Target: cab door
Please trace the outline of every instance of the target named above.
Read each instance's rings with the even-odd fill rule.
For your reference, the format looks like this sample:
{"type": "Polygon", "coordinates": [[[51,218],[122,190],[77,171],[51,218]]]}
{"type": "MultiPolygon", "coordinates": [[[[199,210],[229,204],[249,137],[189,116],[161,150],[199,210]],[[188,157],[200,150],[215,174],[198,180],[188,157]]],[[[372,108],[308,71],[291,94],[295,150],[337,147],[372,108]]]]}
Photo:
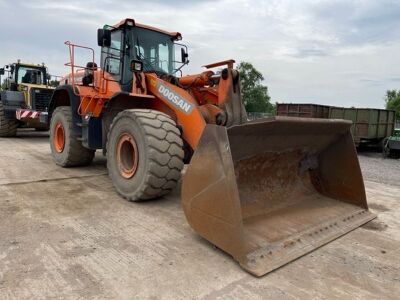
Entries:
{"type": "Polygon", "coordinates": [[[103,70],[111,75],[114,81],[121,82],[121,77],[123,65],[122,62],[123,55],[122,52],[122,45],[123,39],[122,30],[115,30],[111,32],[111,47],[102,47],[101,52],[101,67],[103,70]]]}

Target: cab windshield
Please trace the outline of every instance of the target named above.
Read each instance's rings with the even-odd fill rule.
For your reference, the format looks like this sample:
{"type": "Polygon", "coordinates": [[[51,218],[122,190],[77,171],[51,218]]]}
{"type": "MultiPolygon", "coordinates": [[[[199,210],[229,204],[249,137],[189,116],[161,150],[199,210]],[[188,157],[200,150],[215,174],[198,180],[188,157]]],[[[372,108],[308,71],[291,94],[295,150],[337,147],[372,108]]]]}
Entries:
{"type": "Polygon", "coordinates": [[[165,34],[151,30],[135,27],[132,31],[133,33],[131,37],[134,51],[133,56],[143,62],[143,66],[144,72],[151,72],[169,74],[173,75],[174,69],[174,45],[171,37],[165,34]]]}
{"type": "Polygon", "coordinates": [[[41,68],[37,68],[25,66],[20,66],[18,67],[17,76],[17,83],[37,84],[39,85],[44,84],[44,72],[41,68]]]}

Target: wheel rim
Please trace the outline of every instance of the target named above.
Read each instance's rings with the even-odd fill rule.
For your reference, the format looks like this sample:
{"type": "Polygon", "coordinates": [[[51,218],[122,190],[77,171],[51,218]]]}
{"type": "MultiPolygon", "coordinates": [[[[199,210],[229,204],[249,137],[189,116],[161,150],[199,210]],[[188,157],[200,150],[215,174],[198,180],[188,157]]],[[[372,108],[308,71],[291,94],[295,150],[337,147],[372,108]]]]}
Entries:
{"type": "Polygon", "coordinates": [[[62,122],[58,122],[55,127],[54,131],[53,140],[53,144],[56,151],[56,152],[60,153],[63,151],[65,144],[65,137],[63,125],[60,123],[62,122]]]}
{"type": "Polygon", "coordinates": [[[124,132],[119,138],[117,144],[116,154],[117,159],[117,163],[120,175],[124,178],[128,179],[133,177],[137,169],[138,161],[138,151],[136,142],[134,138],[129,134],[124,132]]]}

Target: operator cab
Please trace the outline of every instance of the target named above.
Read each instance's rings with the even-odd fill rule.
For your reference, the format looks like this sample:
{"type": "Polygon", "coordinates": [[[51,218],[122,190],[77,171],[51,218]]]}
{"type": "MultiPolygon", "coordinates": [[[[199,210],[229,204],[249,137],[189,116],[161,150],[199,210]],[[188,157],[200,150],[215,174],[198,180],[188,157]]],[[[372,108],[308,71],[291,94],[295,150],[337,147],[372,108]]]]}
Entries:
{"type": "Polygon", "coordinates": [[[98,44],[102,47],[101,54],[101,68],[112,76],[114,80],[120,83],[122,90],[129,92],[132,88],[132,70],[131,65],[137,65],[131,62],[134,61],[141,63],[140,71],[147,73],[155,73],[158,77],[171,76],[176,76],[182,67],[188,63],[187,46],[175,42],[181,40],[181,34],[177,32],[173,33],[147,26],[135,23],[133,19],[127,19],[114,26],[105,25],[103,29],[98,29],[98,44]],[[176,60],[176,48],[180,48],[181,58],[176,60]]]}
{"type": "Polygon", "coordinates": [[[47,68],[43,65],[32,65],[19,63],[15,63],[10,65],[5,66],[4,71],[8,72],[7,81],[7,85],[6,89],[13,91],[17,91],[20,84],[29,84],[42,85],[46,84],[47,76],[47,68]]]}

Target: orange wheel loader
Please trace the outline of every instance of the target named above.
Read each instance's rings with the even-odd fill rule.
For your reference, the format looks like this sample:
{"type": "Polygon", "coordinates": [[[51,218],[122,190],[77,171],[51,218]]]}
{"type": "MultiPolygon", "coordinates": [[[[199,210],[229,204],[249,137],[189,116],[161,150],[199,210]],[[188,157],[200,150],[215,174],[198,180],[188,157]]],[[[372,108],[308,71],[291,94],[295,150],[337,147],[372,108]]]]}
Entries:
{"type": "Polygon", "coordinates": [[[90,164],[97,149],[102,149],[107,158],[108,172],[117,192],[127,200],[140,201],[160,197],[168,193],[178,185],[184,164],[188,165],[182,181],[181,199],[187,221],[198,234],[232,256],[247,271],[257,276],[265,274],[337,238],[374,218],[368,210],[362,177],[350,130],[351,122],[342,120],[307,119],[277,117],[249,123],[241,98],[239,72],[233,68],[233,60],[206,65],[204,73],[182,76],[181,68],[188,63],[187,47],[179,43],[182,34],[175,32],[169,32],[137,23],[132,19],[126,19],[113,26],[106,25],[98,31],[98,43],[101,48],[100,67],[95,62],[93,49],[68,42],[71,72],[63,78],[53,94],[49,110],[51,151],[56,164],[66,167],[90,164]],[[88,50],[92,60],[81,66],[75,63],[74,55],[76,48],[88,50]]]}

